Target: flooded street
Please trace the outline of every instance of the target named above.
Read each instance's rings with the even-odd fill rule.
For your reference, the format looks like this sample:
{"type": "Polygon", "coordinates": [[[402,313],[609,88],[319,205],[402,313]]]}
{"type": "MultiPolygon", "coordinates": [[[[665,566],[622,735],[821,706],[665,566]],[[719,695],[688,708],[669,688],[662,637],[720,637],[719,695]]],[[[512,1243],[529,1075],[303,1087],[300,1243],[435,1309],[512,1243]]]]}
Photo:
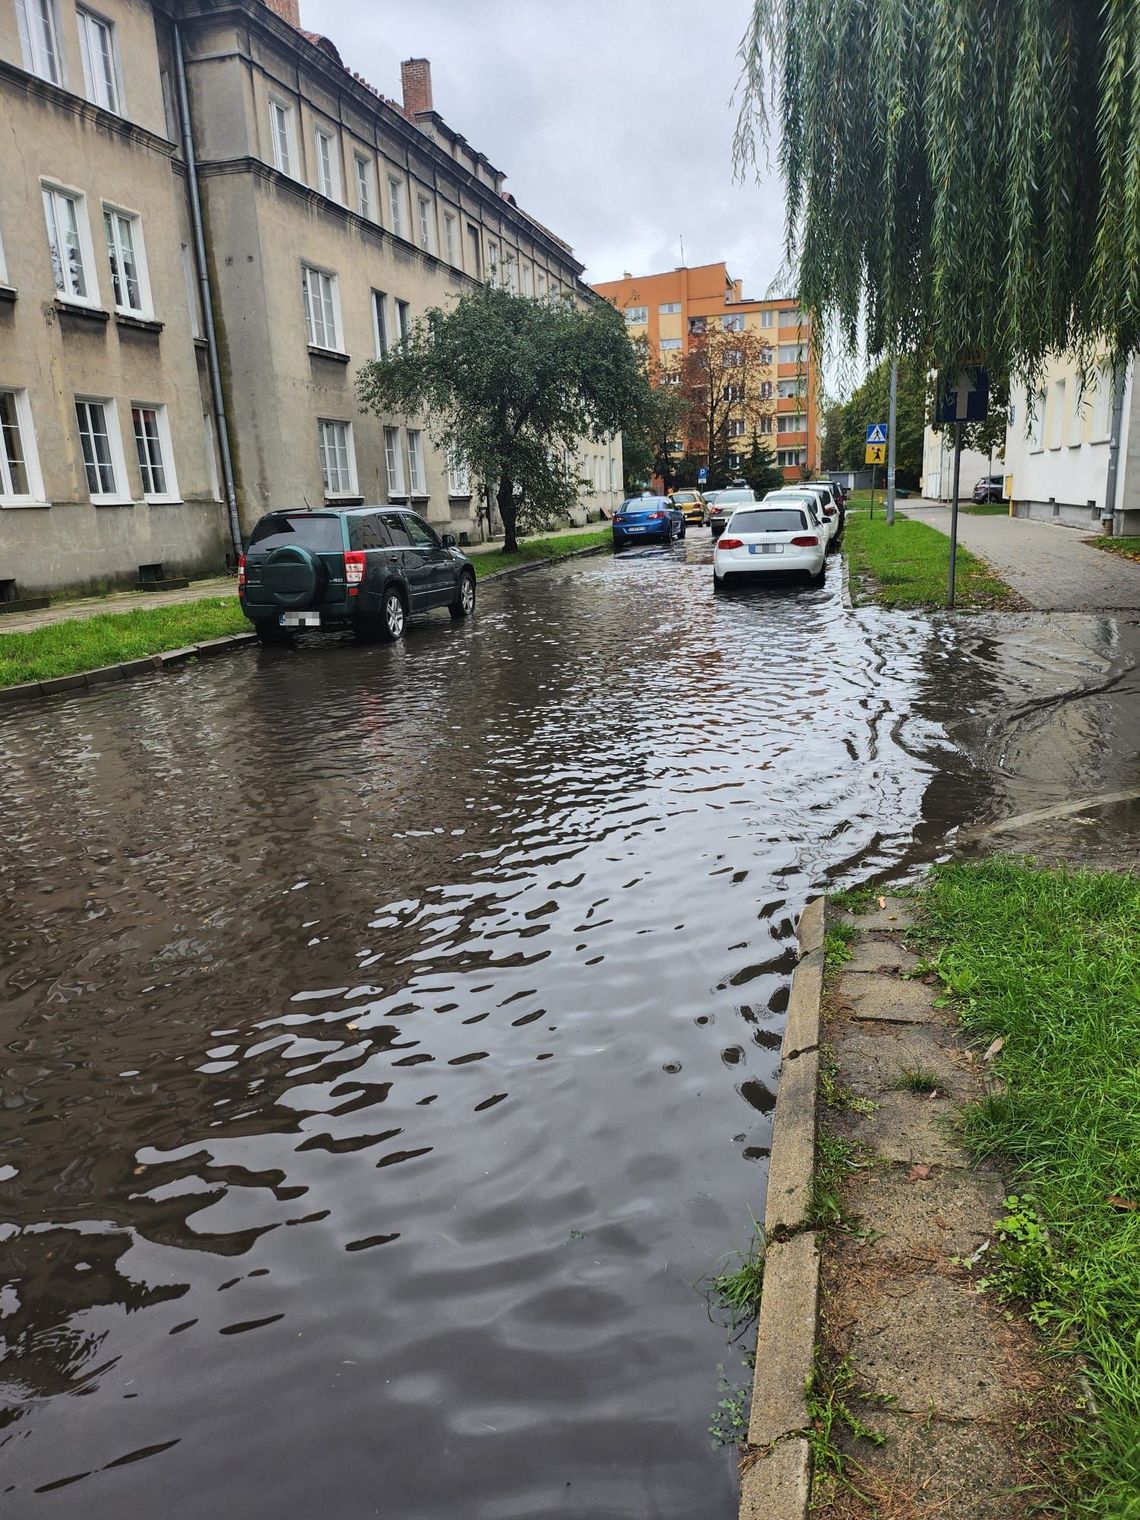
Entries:
{"type": "Polygon", "coordinates": [[[713,598],[707,533],[676,548],[587,560],[485,587],[475,620],[419,622],[397,648],[310,637],[293,652],[256,651],[0,715],[2,1102],[0,1109],[0,1511],[16,1520],[135,1518],[539,1520],[542,1516],[726,1520],[736,1512],[735,1452],[709,1441],[720,1363],[741,1383],[740,1353],[708,1310],[703,1290],[760,1217],[796,915],[812,892],[934,858],[949,828],[1095,785],[1128,739],[1057,705],[1065,743],[1043,748],[1031,704],[1072,686],[1120,677],[1137,632],[1092,619],[957,622],[843,609],[836,561],[824,589],[777,588],[713,598]]]}

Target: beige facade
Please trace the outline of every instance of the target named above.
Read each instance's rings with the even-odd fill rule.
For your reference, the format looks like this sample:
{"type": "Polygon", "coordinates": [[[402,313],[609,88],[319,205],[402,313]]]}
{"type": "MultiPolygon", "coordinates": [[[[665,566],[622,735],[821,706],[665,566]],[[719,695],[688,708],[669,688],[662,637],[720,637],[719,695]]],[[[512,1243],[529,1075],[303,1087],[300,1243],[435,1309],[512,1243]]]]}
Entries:
{"type": "MultiPolygon", "coordinates": [[[[499,172],[434,112],[427,60],[405,62],[401,106],[346,69],[333,43],[302,31],[294,0],[185,1],[170,9],[140,0],[101,0],[97,14],[70,0],[0,0],[0,425],[0,598],[64,586],[135,580],[146,566],[168,576],[218,569],[237,552],[227,502],[227,453],[232,462],[235,516],[245,534],[267,507],[403,500],[470,539],[482,533],[480,487],[433,445],[427,419],[361,416],[355,400],[355,373],[427,310],[485,279],[527,296],[591,299],[570,247],[516,206],[499,172]],[[227,427],[217,428],[211,401],[207,315],[212,315],[227,427]],[[205,268],[196,261],[190,199],[196,183],[201,201],[205,268]],[[189,115],[179,111],[179,48],[184,65],[189,115]],[[197,174],[190,176],[181,148],[189,125],[197,174]],[[201,275],[208,276],[208,312],[200,300],[201,275]]],[[[583,444],[575,461],[582,510],[620,499],[621,457],[619,438],[583,444]]]]}

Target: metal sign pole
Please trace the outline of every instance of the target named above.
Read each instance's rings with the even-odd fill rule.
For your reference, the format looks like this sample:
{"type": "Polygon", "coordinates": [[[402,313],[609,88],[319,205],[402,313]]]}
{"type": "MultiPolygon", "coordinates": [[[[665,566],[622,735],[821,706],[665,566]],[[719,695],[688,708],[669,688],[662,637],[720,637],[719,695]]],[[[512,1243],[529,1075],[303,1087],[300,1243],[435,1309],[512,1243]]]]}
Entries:
{"type": "Polygon", "coordinates": [[[872,479],[870,503],[870,518],[873,522],[874,510],[876,473],[876,466],[872,462],[872,479]]]}
{"type": "Polygon", "coordinates": [[[954,424],[955,434],[954,453],[953,494],[951,514],[949,571],[947,608],[953,609],[955,604],[955,586],[960,474],[963,422],[957,419],[954,424]]]}
{"type": "Polygon", "coordinates": [[[893,526],[895,515],[895,450],[897,391],[897,358],[892,358],[890,377],[888,437],[888,452],[886,486],[886,523],[893,526]]]}

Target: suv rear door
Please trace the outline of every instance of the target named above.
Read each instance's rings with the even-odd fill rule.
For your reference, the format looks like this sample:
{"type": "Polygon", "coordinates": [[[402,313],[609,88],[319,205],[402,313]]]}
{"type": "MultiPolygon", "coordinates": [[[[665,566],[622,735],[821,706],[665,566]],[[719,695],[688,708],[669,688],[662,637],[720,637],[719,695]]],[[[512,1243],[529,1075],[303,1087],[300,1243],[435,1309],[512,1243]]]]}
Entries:
{"type": "Polygon", "coordinates": [[[256,524],[246,554],[246,603],[251,611],[257,607],[299,610],[343,605],[346,598],[343,514],[299,510],[269,513],[256,524]],[[278,554],[279,549],[301,551],[295,554],[278,554]]]}
{"type": "Polygon", "coordinates": [[[456,585],[456,565],[433,528],[415,513],[405,513],[404,520],[414,555],[418,556],[425,570],[428,599],[427,605],[437,605],[454,600],[456,585]]]}

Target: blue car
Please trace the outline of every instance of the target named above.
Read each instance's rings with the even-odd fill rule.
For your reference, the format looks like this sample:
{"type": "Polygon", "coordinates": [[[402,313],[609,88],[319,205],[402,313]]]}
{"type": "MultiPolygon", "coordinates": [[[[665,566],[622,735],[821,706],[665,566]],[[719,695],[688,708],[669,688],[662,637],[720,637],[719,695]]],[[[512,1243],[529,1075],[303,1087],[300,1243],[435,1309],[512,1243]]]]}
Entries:
{"type": "Polygon", "coordinates": [[[668,543],[685,538],[686,526],[684,514],[670,497],[646,495],[626,499],[615,512],[612,525],[614,548],[619,548],[638,541],[657,540],[668,543]]]}

